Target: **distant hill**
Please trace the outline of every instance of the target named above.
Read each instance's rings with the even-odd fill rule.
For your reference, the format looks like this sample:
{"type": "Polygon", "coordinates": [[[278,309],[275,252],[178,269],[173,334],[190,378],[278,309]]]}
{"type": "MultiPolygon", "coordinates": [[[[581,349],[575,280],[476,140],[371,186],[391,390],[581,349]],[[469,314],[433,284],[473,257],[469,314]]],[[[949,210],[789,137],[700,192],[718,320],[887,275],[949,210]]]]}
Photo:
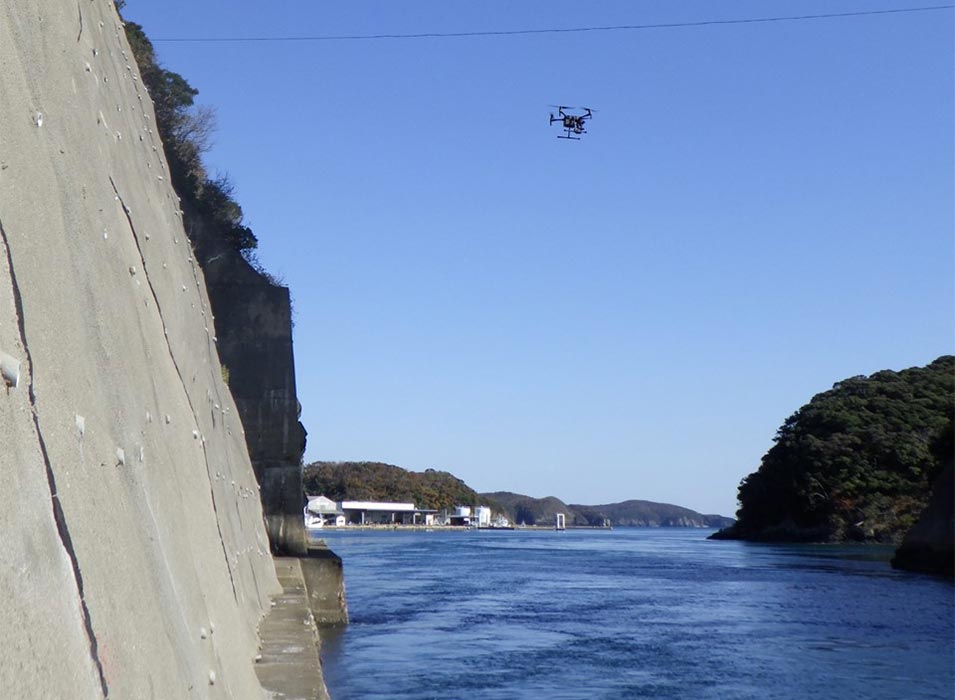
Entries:
{"type": "Polygon", "coordinates": [[[573,509],[588,520],[591,524],[599,524],[605,518],[609,518],[614,525],[625,526],[723,528],[734,524],[734,519],[718,515],[701,514],[687,508],[674,505],[641,500],[628,500],[620,503],[590,506],[584,505],[570,505],[573,509]]]}
{"type": "Polygon", "coordinates": [[[588,524],[586,523],[576,523],[572,517],[573,509],[568,505],[556,497],[535,498],[520,494],[504,491],[478,494],[484,499],[496,502],[500,506],[501,510],[513,523],[529,525],[544,524],[553,524],[557,512],[566,514],[568,524],[588,524]]]}
{"type": "Polygon", "coordinates": [[[609,517],[613,525],[661,527],[727,527],[735,521],[720,516],[704,515],[679,506],[636,500],[599,506],[570,505],[555,497],[536,498],[510,492],[477,493],[464,482],[448,472],[429,469],[422,472],[413,472],[394,465],[377,462],[336,462],[318,461],[305,466],[303,476],[306,492],[311,495],[323,495],[333,500],[367,500],[413,502],[420,508],[440,510],[460,505],[487,505],[497,514],[503,514],[516,524],[553,524],[556,513],[565,513],[568,525],[599,526],[609,517]]]}
{"type": "Polygon", "coordinates": [[[479,495],[462,481],[448,472],[429,469],[423,472],[413,472],[394,465],[375,462],[319,462],[310,463],[304,468],[303,477],[306,492],[311,495],[323,495],[333,500],[369,500],[403,502],[413,502],[420,508],[440,510],[458,505],[477,505],[481,503],[479,495]]]}
{"type": "Polygon", "coordinates": [[[688,527],[711,528],[727,527],[733,523],[733,519],[717,515],[704,515],[684,507],[641,500],[630,500],[620,503],[596,505],[567,504],[555,497],[537,498],[509,492],[480,493],[483,498],[491,499],[500,504],[509,518],[516,523],[535,524],[551,524],[556,513],[561,512],[568,516],[567,524],[601,526],[606,518],[615,526],[670,527],[688,527]]]}

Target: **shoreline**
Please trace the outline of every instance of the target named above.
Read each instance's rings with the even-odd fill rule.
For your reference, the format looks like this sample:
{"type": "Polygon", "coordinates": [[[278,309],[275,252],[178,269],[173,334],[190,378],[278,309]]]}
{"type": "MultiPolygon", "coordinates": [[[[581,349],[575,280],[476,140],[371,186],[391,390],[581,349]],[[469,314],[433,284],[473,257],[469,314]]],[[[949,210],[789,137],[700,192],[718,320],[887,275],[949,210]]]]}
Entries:
{"type": "MultiPolygon", "coordinates": [[[[336,533],[360,531],[406,531],[449,532],[509,532],[532,531],[559,531],[553,525],[545,526],[532,525],[501,528],[487,527],[431,526],[417,525],[378,525],[367,524],[363,525],[349,525],[342,527],[331,526],[310,531],[315,533],[315,539],[320,538],[325,533],[336,533]]],[[[613,528],[598,526],[566,526],[563,530],[612,530],[613,528]]]]}
{"type": "MultiPolygon", "coordinates": [[[[393,524],[352,524],[341,527],[330,526],[311,530],[314,535],[309,541],[317,541],[326,533],[336,533],[362,531],[400,531],[453,532],[509,532],[532,531],[560,531],[552,525],[529,525],[509,527],[477,527],[443,526],[407,525],[393,524]]],[[[568,525],[561,530],[612,531],[613,527],[568,525]]],[[[676,529],[713,529],[711,528],[672,528],[676,529]]],[[[649,529],[660,529],[652,527],[649,529]]]]}

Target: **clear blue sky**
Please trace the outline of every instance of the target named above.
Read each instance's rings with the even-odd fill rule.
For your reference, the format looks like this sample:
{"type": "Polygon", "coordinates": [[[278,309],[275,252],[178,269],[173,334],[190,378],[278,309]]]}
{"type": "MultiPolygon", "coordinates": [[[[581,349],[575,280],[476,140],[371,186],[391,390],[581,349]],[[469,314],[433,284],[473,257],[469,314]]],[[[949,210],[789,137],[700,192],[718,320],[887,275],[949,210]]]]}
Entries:
{"type": "MultiPolygon", "coordinates": [[[[183,74],[218,111],[219,128],[208,165],[232,177],[265,266],[288,283],[294,300],[297,385],[309,439],[306,460],[380,460],[412,469],[447,468],[478,490],[509,490],[588,504],[636,498],[674,503],[705,512],[734,513],[739,479],[757,468],[781,421],[814,395],[848,376],[921,365],[955,349],[955,139],[952,10],[931,12],[795,22],[481,38],[263,43],[155,43],[163,66],[183,74]],[[555,102],[599,109],[581,142],[559,141],[547,115],[555,102]]],[[[348,2],[217,0],[130,0],[124,13],[158,39],[478,31],[682,22],[869,10],[932,4],[896,0],[704,1],[353,0],[348,2]]]]}

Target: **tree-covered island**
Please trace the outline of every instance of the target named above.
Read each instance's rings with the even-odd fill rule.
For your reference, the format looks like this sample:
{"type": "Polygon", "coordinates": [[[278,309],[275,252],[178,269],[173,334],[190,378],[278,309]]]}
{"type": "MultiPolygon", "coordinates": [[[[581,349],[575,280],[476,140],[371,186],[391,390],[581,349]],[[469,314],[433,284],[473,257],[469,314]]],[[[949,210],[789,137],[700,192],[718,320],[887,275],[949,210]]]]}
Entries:
{"type": "Polygon", "coordinates": [[[771,541],[858,542],[898,543],[925,509],[933,483],[953,454],[953,405],[955,401],[955,356],[946,355],[926,366],[853,377],[837,382],[831,390],[818,394],[783,422],[757,471],[744,478],[739,486],[737,523],[716,534],[715,538],[771,541]]]}

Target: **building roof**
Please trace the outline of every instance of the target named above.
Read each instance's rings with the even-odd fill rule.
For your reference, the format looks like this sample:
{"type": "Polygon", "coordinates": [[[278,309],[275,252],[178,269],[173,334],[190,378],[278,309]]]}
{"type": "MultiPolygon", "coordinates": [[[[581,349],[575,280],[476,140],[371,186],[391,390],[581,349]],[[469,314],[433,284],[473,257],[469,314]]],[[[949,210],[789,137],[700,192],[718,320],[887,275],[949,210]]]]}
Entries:
{"type": "Polygon", "coordinates": [[[312,513],[319,514],[337,514],[342,512],[337,506],[336,502],[324,496],[310,497],[307,506],[307,510],[312,513]]]}
{"type": "Polygon", "coordinates": [[[370,501],[342,501],[341,506],[342,510],[356,510],[375,511],[398,512],[415,512],[415,503],[378,502],[370,501]]]}

